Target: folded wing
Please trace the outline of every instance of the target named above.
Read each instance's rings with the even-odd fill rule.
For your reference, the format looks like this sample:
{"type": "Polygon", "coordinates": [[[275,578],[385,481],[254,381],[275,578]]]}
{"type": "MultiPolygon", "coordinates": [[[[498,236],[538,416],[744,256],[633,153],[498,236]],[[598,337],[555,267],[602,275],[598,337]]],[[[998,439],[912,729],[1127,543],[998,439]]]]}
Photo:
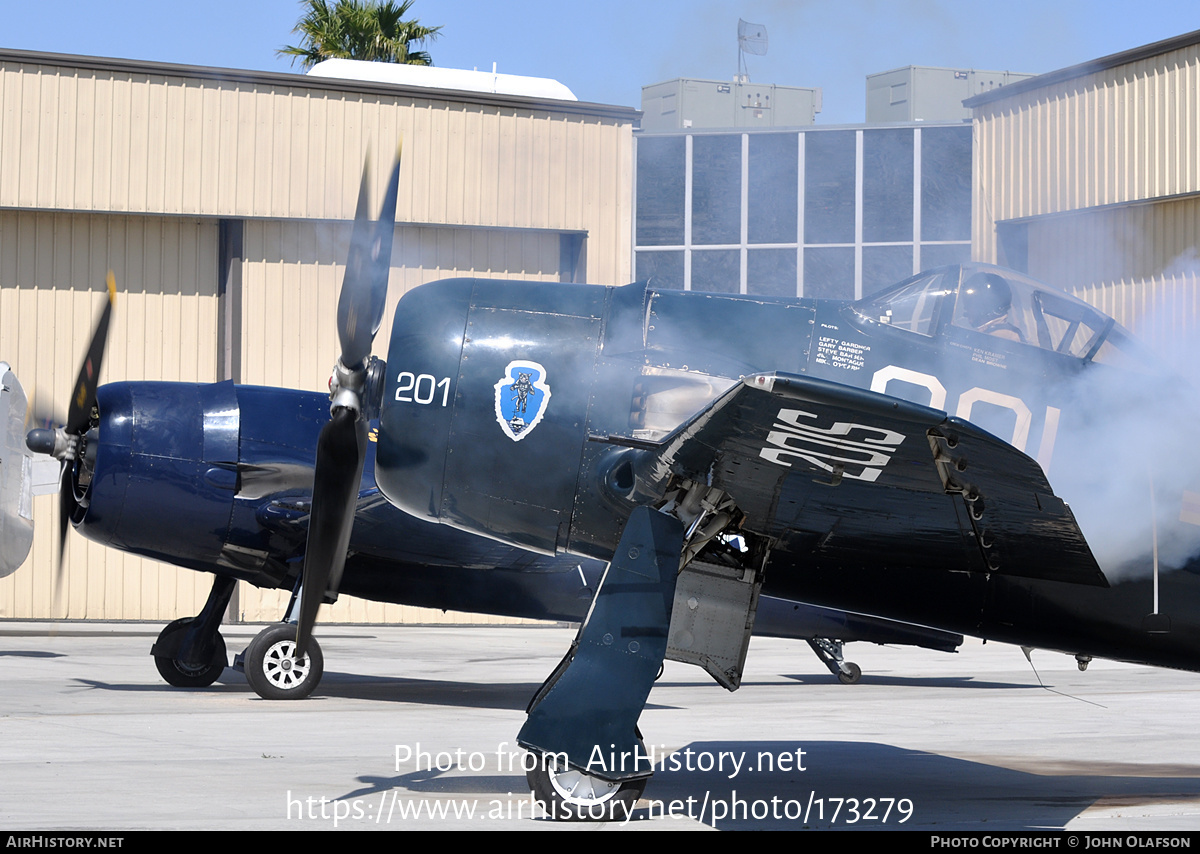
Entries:
{"type": "Polygon", "coordinates": [[[637,473],[643,486],[658,491],[675,475],[724,488],[745,515],[744,528],[820,556],[933,569],[980,571],[1081,584],[1109,586],[1068,506],[1056,496],[1036,462],[999,438],[946,413],[884,395],[798,375],[762,374],[743,379],[640,460],[637,473]]]}

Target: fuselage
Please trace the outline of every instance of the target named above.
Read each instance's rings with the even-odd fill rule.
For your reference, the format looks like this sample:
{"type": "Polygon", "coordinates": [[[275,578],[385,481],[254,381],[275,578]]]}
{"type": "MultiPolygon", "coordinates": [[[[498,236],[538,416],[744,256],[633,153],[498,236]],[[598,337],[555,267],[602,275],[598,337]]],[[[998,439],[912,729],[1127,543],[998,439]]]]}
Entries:
{"type": "MultiPolygon", "coordinates": [[[[1012,294],[1002,334],[975,327],[963,293],[970,269],[951,268],[920,276],[858,304],[732,297],[631,286],[625,288],[456,280],[421,287],[401,300],[392,330],[375,478],[387,498],[412,514],[548,554],[570,553],[608,560],[630,510],[625,481],[642,455],[743,377],[775,372],[809,376],[945,410],[983,427],[1038,461],[1060,498],[1088,510],[1079,520],[1109,583],[1096,586],[1053,580],[1053,566],[989,566],[965,522],[914,530],[911,510],[873,487],[866,463],[855,464],[828,447],[763,447],[763,456],[810,470],[813,476],[790,478],[772,504],[743,523],[773,543],[766,574],[773,589],[804,600],[1021,644],[1200,670],[1200,581],[1195,573],[1191,527],[1179,518],[1189,471],[1185,460],[1164,459],[1166,471],[1146,471],[1143,457],[1120,461],[1095,427],[1119,406],[1155,424],[1175,413],[1150,405],[1161,383],[1127,336],[1110,319],[1074,299],[1008,273],[1012,294]],[[1089,488],[1099,472],[1125,484],[1112,495],[1089,488]],[[1124,533],[1115,530],[1103,512],[1116,502],[1124,533]]],[[[959,501],[954,495],[933,495],[927,501],[959,501]]]]}

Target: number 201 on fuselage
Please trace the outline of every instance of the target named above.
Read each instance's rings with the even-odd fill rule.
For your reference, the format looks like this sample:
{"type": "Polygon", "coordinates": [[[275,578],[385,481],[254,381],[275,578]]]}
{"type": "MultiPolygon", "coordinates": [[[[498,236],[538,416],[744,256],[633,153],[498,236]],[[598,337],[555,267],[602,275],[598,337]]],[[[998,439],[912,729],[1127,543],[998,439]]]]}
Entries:
{"type": "Polygon", "coordinates": [[[400,402],[409,402],[425,405],[430,405],[440,400],[440,406],[444,407],[448,405],[450,384],[450,377],[444,377],[440,380],[429,374],[416,374],[406,371],[400,373],[397,378],[398,384],[394,400],[400,402]]]}

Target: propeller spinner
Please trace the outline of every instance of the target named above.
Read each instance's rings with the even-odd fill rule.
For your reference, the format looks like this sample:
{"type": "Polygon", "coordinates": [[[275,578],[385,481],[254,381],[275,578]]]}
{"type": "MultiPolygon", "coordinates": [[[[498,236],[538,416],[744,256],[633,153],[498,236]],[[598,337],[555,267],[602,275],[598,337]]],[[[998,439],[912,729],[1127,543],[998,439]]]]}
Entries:
{"type": "Polygon", "coordinates": [[[384,313],[395,223],[400,162],[398,150],[378,221],[372,222],[368,215],[369,164],[364,165],[345,276],[339,300],[337,319],[341,354],[330,381],[331,419],[322,430],[318,440],[311,511],[303,571],[295,654],[298,659],[305,653],[319,607],[326,594],[336,594],[343,571],[356,509],[356,499],[364,465],[367,442],[367,420],[363,411],[371,347],[384,313]]]}

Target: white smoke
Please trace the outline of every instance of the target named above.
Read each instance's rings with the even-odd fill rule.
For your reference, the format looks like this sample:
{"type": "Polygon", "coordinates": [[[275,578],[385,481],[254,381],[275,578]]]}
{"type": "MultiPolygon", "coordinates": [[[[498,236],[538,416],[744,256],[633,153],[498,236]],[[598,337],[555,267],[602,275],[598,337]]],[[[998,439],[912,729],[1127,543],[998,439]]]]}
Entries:
{"type": "MultiPolygon", "coordinates": [[[[1160,336],[1162,363],[1131,358],[1112,366],[1098,365],[1080,377],[1070,388],[1070,400],[1064,408],[1071,418],[1070,443],[1057,449],[1050,476],[1055,492],[1068,501],[1102,569],[1111,579],[1146,574],[1152,569],[1155,545],[1161,570],[1180,568],[1200,554],[1200,417],[1200,340],[1187,335],[1160,336]]],[[[1200,261],[1194,248],[1177,258],[1160,276],[1200,291],[1200,261]]],[[[1160,330],[1180,325],[1178,307],[1162,305],[1142,316],[1139,328],[1160,330]]]]}

